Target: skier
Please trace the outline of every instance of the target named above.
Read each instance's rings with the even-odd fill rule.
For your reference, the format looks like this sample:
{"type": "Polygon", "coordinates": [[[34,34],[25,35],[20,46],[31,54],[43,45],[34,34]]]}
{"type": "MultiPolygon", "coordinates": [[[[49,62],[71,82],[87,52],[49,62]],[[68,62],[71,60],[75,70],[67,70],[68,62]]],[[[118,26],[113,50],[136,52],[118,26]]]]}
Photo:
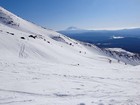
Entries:
{"type": "Polygon", "coordinates": [[[113,61],[109,59],[109,63],[111,64],[112,62],[113,61]]]}
{"type": "Polygon", "coordinates": [[[118,63],[120,63],[120,60],[118,60],[118,63]]]}

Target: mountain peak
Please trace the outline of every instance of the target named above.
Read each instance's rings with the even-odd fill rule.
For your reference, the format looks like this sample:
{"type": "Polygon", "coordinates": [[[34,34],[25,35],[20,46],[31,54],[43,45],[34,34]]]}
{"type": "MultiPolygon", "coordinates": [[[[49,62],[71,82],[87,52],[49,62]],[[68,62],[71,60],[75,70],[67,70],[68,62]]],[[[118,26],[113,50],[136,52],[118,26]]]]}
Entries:
{"type": "Polygon", "coordinates": [[[10,26],[19,26],[19,21],[18,23],[19,20],[17,16],[3,8],[4,7],[0,7],[0,23],[10,26]]]}
{"type": "Polygon", "coordinates": [[[5,10],[4,8],[0,6],[0,11],[5,10]]]}
{"type": "Polygon", "coordinates": [[[72,26],[70,27],[69,27],[65,30],[81,30],[79,28],[72,26]]]}
{"type": "Polygon", "coordinates": [[[2,14],[1,13],[9,15],[15,15],[4,8],[0,6],[0,17],[2,14]]]}

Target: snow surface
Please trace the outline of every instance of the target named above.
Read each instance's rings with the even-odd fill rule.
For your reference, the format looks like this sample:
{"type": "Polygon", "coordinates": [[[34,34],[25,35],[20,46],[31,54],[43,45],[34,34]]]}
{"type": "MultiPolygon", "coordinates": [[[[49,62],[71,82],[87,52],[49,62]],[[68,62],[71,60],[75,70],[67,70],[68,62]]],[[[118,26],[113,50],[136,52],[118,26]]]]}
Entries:
{"type": "Polygon", "coordinates": [[[140,65],[140,55],[139,54],[135,54],[125,50],[121,48],[107,48],[103,49],[103,51],[106,55],[115,59],[118,60],[119,63],[120,61],[126,63],[124,64],[129,64],[135,66],[140,65]]]}
{"type": "Polygon", "coordinates": [[[127,54],[134,55],[134,53],[127,51],[121,48],[106,48],[110,50],[111,51],[122,52],[129,53],[127,54]]]}
{"type": "Polygon", "coordinates": [[[126,65],[125,64],[107,56],[105,56],[98,47],[71,39],[61,34],[48,29],[45,29],[41,27],[22,19],[15,15],[0,7],[0,26],[0,84],[0,105],[140,105],[140,66],[136,66],[126,65]],[[111,60],[111,63],[108,62],[111,60]]]}
{"type": "Polygon", "coordinates": [[[112,39],[121,39],[125,37],[119,36],[112,36],[112,39]]]}

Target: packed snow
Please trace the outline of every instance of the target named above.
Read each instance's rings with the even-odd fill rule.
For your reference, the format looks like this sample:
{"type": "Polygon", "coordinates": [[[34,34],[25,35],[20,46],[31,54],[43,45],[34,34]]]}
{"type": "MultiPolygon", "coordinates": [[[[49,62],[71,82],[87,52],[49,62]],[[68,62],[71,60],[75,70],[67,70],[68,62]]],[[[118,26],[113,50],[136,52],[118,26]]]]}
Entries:
{"type": "Polygon", "coordinates": [[[127,64],[124,62],[120,62],[112,57],[106,56],[101,50],[101,49],[93,45],[87,43],[83,43],[69,38],[61,34],[48,29],[43,28],[25,20],[20,18],[19,17],[0,7],[0,84],[0,105],[140,105],[140,66],[134,66],[127,64]]]}

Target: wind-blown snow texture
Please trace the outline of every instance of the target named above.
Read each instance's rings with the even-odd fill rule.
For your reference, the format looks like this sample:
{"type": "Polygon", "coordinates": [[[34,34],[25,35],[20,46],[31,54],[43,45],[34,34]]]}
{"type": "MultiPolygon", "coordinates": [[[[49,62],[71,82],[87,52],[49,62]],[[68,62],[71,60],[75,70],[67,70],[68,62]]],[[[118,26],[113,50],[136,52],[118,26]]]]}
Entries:
{"type": "Polygon", "coordinates": [[[135,66],[135,67],[125,63],[109,57],[110,56],[105,56],[104,52],[96,46],[76,41],[60,34],[51,30],[46,29],[24,20],[18,17],[4,9],[0,6],[0,105],[140,105],[140,66],[135,66]]]}

